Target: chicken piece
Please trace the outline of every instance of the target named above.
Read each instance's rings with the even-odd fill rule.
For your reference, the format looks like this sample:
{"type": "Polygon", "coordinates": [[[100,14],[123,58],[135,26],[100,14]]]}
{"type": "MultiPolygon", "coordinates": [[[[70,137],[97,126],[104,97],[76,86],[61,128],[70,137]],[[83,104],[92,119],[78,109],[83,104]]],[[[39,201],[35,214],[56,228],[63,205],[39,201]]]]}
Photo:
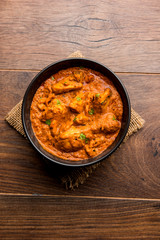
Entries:
{"type": "Polygon", "coordinates": [[[73,73],[75,77],[75,78],[77,81],[82,83],[84,80],[84,72],[80,71],[76,70],[78,71],[74,71],[74,73],[73,73]]]}
{"type": "Polygon", "coordinates": [[[112,96],[112,97],[109,103],[108,110],[109,111],[113,112],[116,116],[117,120],[120,120],[121,122],[123,111],[123,104],[121,100],[117,101],[117,100],[116,96],[112,96]]]}
{"type": "Polygon", "coordinates": [[[61,138],[59,139],[66,139],[75,137],[79,137],[81,132],[81,128],[75,127],[76,126],[71,126],[71,128],[70,128],[66,131],[62,133],[61,133],[59,137],[61,138]]]}
{"type": "Polygon", "coordinates": [[[60,151],[71,152],[73,151],[73,148],[69,140],[67,139],[64,140],[60,139],[59,141],[59,139],[55,142],[55,146],[56,148],[62,150],[60,151]]]}
{"type": "Polygon", "coordinates": [[[94,112],[93,101],[94,97],[94,93],[90,92],[92,93],[88,93],[87,95],[87,99],[85,103],[85,112],[87,116],[92,115],[94,112]]]}
{"type": "Polygon", "coordinates": [[[100,145],[105,142],[105,138],[102,134],[102,136],[98,136],[94,135],[94,139],[91,140],[89,146],[92,148],[98,147],[100,145]]]}
{"type": "Polygon", "coordinates": [[[57,141],[56,146],[61,149],[67,152],[75,151],[83,147],[83,143],[79,136],[80,136],[80,129],[76,129],[76,128],[72,126],[69,130],[66,131],[61,133],[58,138],[57,141]]]}
{"type": "Polygon", "coordinates": [[[84,124],[90,119],[82,112],[83,113],[78,114],[74,119],[73,121],[77,124],[83,125],[84,124]]]}
{"type": "Polygon", "coordinates": [[[59,121],[54,120],[52,121],[51,122],[50,127],[52,136],[55,136],[59,134],[60,130],[60,126],[58,122],[59,121]]]}
{"type": "Polygon", "coordinates": [[[75,151],[82,148],[85,144],[89,143],[89,137],[90,139],[92,135],[93,136],[89,128],[90,127],[79,127],[71,126],[67,131],[63,132],[58,136],[56,145],[57,145],[58,148],[63,149],[63,150],[68,152],[73,151],[75,151]]]}
{"type": "Polygon", "coordinates": [[[93,148],[88,145],[85,145],[85,150],[87,154],[91,157],[95,157],[94,156],[98,155],[98,151],[97,148],[93,148]]]}
{"type": "Polygon", "coordinates": [[[77,81],[83,83],[84,82],[88,82],[86,83],[93,81],[94,80],[94,76],[92,75],[87,76],[89,75],[84,72],[84,71],[78,70],[73,73],[77,81]]]}
{"type": "Polygon", "coordinates": [[[70,102],[69,106],[72,111],[80,113],[83,111],[84,103],[83,99],[82,98],[80,93],[79,95],[78,95],[74,98],[72,102],[70,102]]]}
{"type": "Polygon", "coordinates": [[[68,115],[65,117],[65,121],[62,122],[61,128],[61,132],[64,132],[68,130],[73,124],[73,118],[68,115]]]}
{"type": "Polygon", "coordinates": [[[84,80],[88,83],[94,81],[94,75],[91,74],[84,80]]]}
{"type": "Polygon", "coordinates": [[[114,132],[118,130],[119,128],[120,130],[121,125],[120,121],[116,120],[116,118],[114,114],[113,113],[109,113],[105,116],[107,117],[103,120],[105,121],[102,121],[101,128],[102,131],[107,132],[114,132]]]}
{"type": "Polygon", "coordinates": [[[110,88],[106,88],[108,89],[105,89],[104,93],[100,94],[98,92],[95,96],[94,94],[93,101],[93,107],[97,110],[99,111],[97,112],[101,112],[104,106],[108,105],[110,100],[110,95],[111,97],[112,92],[110,88]]]}
{"type": "Polygon", "coordinates": [[[56,147],[66,152],[70,152],[77,151],[77,150],[82,148],[83,146],[82,142],[81,140],[77,138],[78,139],[65,139],[61,140],[63,139],[58,140],[57,144],[56,142],[56,147]]]}
{"type": "Polygon", "coordinates": [[[67,114],[67,109],[65,105],[57,99],[53,99],[46,110],[46,111],[43,112],[42,117],[43,120],[49,119],[53,119],[52,118],[61,116],[62,117],[64,116],[65,117],[66,112],[67,114]]]}
{"type": "Polygon", "coordinates": [[[98,119],[98,121],[94,121],[91,126],[91,129],[93,133],[100,133],[101,131],[101,127],[102,123],[101,125],[101,119],[98,119]]]}
{"type": "Polygon", "coordinates": [[[64,78],[63,77],[63,81],[75,81],[76,80],[74,75],[72,74],[70,74],[70,75],[64,78]]]}
{"type": "Polygon", "coordinates": [[[78,127],[80,126],[74,127],[76,126],[71,126],[68,130],[60,134],[60,139],[66,139],[73,138],[75,137],[80,139],[83,140],[87,141],[86,139],[93,137],[93,135],[90,129],[90,126],[82,126],[78,127]]]}
{"type": "Polygon", "coordinates": [[[74,90],[76,90],[81,89],[83,85],[82,84],[82,83],[76,81],[74,77],[71,75],[70,75],[52,86],[52,88],[53,92],[57,94],[67,92],[74,90]]]}
{"type": "Polygon", "coordinates": [[[99,154],[98,151],[98,147],[105,142],[106,144],[106,140],[104,136],[103,135],[99,135],[98,133],[98,135],[94,135],[94,139],[91,139],[91,140],[88,145],[85,145],[85,150],[87,154],[91,157],[97,156],[99,154]]]}
{"type": "Polygon", "coordinates": [[[115,116],[113,113],[109,113],[105,115],[104,115],[99,119],[98,120],[98,121],[93,122],[92,127],[91,125],[91,130],[95,133],[100,133],[101,131],[105,132],[110,133],[117,131],[121,127],[121,123],[115,119],[117,118],[115,116]]]}
{"type": "Polygon", "coordinates": [[[111,96],[112,92],[110,88],[106,88],[104,91],[104,93],[99,96],[101,97],[98,98],[101,104],[104,105],[105,105],[109,97],[111,96]]]}

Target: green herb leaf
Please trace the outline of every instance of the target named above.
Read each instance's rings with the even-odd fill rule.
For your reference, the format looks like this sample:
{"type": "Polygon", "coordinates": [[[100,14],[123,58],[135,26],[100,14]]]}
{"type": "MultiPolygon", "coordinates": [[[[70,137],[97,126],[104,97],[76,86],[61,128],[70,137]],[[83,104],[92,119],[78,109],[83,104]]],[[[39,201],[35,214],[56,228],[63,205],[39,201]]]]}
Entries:
{"type": "Polygon", "coordinates": [[[73,120],[75,122],[77,118],[76,116],[73,120]]]}
{"type": "Polygon", "coordinates": [[[54,80],[56,79],[52,76],[51,79],[54,80]]]}
{"type": "Polygon", "coordinates": [[[82,69],[85,67],[81,66],[78,68],[82,69]]]}
{"type": "Polygon", "coordinates": [[[81,133],[80,135],[80,139],[83,140],[87,139],[86,138],[85,134],[81,133]]]}
{"type": "Polygon", "coordinates": [[[58,99],[57,101],[57,105],[60,105],[61,103],[58,99]]]}
{"type": "Polygon", "coordinates": [[[99,93],[95,95],[98,99],[100,95],[100,94],[99,93]]]}
{"type": "Polygon", "coordinates": [[[79,97],[75,98],[78,100],[76,101],[80,101],[83,100],[79,97]]]}
{"type": "Polygon", "coordinates": [[[42,99],[42,97],[39,98],[42,99]]]}
{"type": "Polygon", "coordinates": [[[68,82],[66,81],[63,83],[66,84],[68,82]]]}
{"type": "Polygon", "coordinates": [[[88,143],[89,139],[90,138],[87,138],[85,134],[81,133],[80,135],[80,139],[83,140],[85,140],[85,143],[88,143]]]}
{"type": "Polygon", "coordinates": [[[46,124],[50,126],[51,122],[51,120],[49,119],[45,121],[46,124]]]}
{"type": "Polygon", "coordinates": [[[113,115],[113,120],[117,120],[116,119],[113,115]]]}
{"type": "Polygon", "coordinates": [[[93,108],[89,111],[87,112],[91,115],[95,114],[94,113],[94,109],[93,108]]]}

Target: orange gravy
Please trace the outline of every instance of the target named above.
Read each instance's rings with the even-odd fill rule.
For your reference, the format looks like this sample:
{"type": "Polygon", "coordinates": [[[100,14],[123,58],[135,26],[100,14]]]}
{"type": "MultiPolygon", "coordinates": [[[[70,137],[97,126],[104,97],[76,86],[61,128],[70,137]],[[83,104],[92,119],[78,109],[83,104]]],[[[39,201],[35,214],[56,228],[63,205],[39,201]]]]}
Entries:
{"type": "Polygon", "coordinates": [[[64,159],[69,159],[75,161],[89,158],[97,156],[110,146],[115,140],[120,130],[123,111],[123,104],[120,96],[113,84],[109,79],[98,72],[87,68],[79,67],[73,67],[58,72],[41,84],[35,94],[31,105],[30,116],[33,130],[36,137],[43,148],[50,153],[64,159]]]}

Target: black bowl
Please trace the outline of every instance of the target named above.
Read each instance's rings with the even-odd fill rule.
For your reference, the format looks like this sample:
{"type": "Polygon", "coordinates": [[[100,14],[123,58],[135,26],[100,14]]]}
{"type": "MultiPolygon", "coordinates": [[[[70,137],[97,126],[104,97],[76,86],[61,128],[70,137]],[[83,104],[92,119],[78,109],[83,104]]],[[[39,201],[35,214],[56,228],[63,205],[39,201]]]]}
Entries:
{"type": "Polygon", "coordinates": [[[22,107],[22,121],[25,133],[31,143],[36,150],[47,160],[51,163],[51,162],[70,167],[77,167],[89,165],[93,164],[102,160],[111,155],[119,146],[123,140],[127,132],[129,125],[130,121],[131,109],[129,97],[127,92],[124,86],[117,76],[109,69],[103,65],[94,61],[88,59],[76,58],[72,58],[70,59],[66,59],[53,63],[45,68],[37,74],[29,85],[24,96],[22,107]],[[71,67],[75,67],[80,66],[86,67],[92,69],[101,73],[110,79],[113,83],[120,95],[123,103],[123,111],[122,124],[121,129],[116,139],[111,146],[99,155],[93,158],[82,160],[77,161],[69,160],[65,160],[51,154],[44,150],[39,143],[36,138],[33,132],[30,119],[30,108],[34,95],[41,84],[44,81],[52,75],[63,69],[66,69],[71,67]]]}

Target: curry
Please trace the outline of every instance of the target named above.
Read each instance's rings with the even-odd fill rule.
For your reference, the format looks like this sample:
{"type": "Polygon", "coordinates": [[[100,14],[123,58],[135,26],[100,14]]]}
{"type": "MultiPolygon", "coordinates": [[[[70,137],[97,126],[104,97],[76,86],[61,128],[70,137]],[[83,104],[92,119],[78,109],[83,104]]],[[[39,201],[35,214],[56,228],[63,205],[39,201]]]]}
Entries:
{"type": "Polygon", "coordinates": [[[115,140],[120,130],[123,111],[123,104],[120,96],[112,82],[105,76],[100,73],[90,69],[81,67],[73,67],[58,72],[42,83],[35,94],[31,105],[30,116],[33,130],[37,139],[43,148],[50,153],[64,159],[69,159],[74,161],[91,158],[97,156],[110,146],[115,140]]]}

